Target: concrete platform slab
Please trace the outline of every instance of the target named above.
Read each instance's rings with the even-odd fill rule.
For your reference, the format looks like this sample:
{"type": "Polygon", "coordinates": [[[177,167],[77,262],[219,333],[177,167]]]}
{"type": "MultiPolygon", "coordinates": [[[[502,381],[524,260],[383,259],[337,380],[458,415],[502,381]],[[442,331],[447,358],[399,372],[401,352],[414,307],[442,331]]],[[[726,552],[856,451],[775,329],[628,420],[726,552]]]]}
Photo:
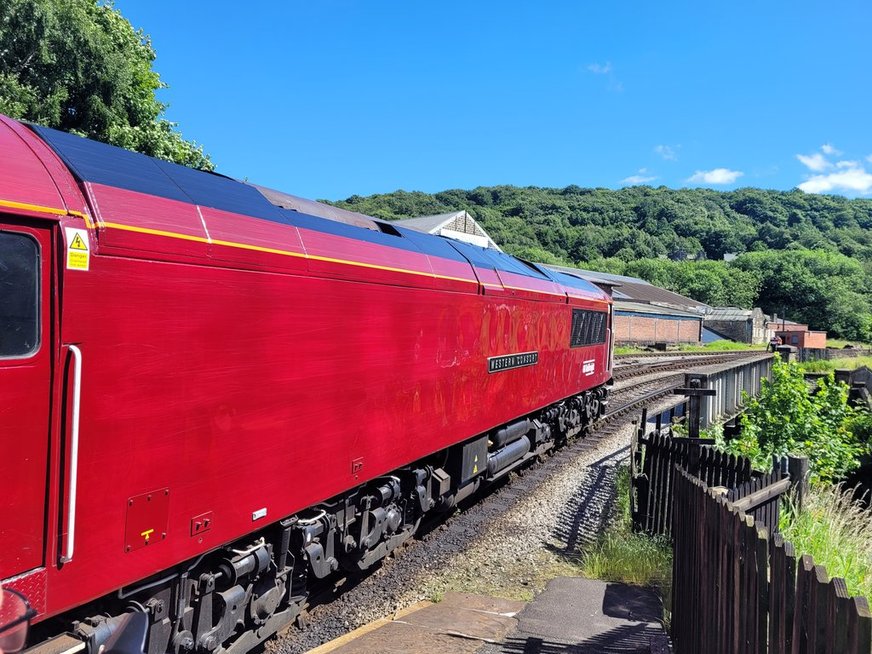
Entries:
{"type": "Polygon", "coordinates": [[[489,654],[613,654],[648,653],[667,642],[660,620],[662,613],[659,599],[653,591],[633,586],[579,578],[558,578],[551,581],[543,592],[530,604],[463,593],[450,593],[438,604],[422,603],[398,614],[391,619],[379,620],[314,650],[313,654],[394,654],[402,653],[489,654]]]}
{"type": "Polygon", "coordinates": [[[496,641],[509,632],[516,628],[518,622],[515,618],[493,613],[484,612],[459,606],[447,606],[440,603],[424,610],[415,612],[402,619],[403,624],[419,627],[429,632],[443,634],[481,641],[496,641]]]}
{"type": "Polygon", "coordinates": [[[610,654],[649,653],[653,643],[663,642],[667,639],[660,623],[662,612],[659,599],[653,591],[635,586],[580,578],[558,578],[551,581],[543,592],[518,615],[518,629],[506,637],[502,643],[483,646],[478,654],[536,653],[595,654],[610,654]]]}
{"type": "Polygon", "coordinates": [[[524,603],[462,593],[448,593],[439,604],[424,603],[397,615],[391,620],[379,620],[316,649],[311,654],[331,654],[422,653],[443,652],[447,654],[472,654],[483,644],[501,642],[505,635],[517,628],[517,621],[513,616],[525,607],[524,603]]]}
{"type": "Polygon", "coordinates": [[[440,633],[436,633],[424,628],[397,622],[390,622],[385,625],[335,649],[319,650],[318,654],[323,650],[336,654],[431,654],[435,652],[443,652],[453,654],[472,654],[478,650],[483,641],[468,640],[440,633]]]}
{"type": "Polygon", "coordinates": [[[465,593],[451,592],[447,592],[440,603],[449,606],[458,606],[467,609],[481,611],[509,616],[514,616],[526,607],[526,602],[465,593]]]}

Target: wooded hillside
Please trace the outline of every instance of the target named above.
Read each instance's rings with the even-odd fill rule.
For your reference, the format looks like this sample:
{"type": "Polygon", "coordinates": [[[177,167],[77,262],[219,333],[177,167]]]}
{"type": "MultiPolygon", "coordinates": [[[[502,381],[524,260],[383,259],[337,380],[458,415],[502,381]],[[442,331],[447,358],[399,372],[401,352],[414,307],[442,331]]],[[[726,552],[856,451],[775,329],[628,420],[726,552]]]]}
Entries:
{"type": "Polygon", "coordinates": [[[582,188],[575,185],[560,189],[504,186],[448,191],[432,194],[402,191],[365,197],[353,196],[335,205],[389,220],[467,209],[505,250],[524,258],[637,276],[707,303],[722,306],[760,307],[768,313],[776,312],[844,338],[872,340],[872,200],[753,189],[720,192],[706,189],[674,189],[638,186],[616,190],[582,188]],[[723,262],[724,254],[740,255],[732,262],[723,262]]]}

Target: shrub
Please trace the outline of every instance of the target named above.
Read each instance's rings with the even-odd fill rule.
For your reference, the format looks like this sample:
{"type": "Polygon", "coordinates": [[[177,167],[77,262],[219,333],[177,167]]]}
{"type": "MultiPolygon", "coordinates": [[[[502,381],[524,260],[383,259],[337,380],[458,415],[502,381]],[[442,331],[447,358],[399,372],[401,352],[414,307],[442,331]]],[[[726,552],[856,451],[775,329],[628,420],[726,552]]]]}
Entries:
{"type": "Polygon", "coordinates": [[[808,456],[813,481],[822,482],[840,480],[859,465],[859,458],[866,448],[853,429],[859,432],[867,422],[848,405],[848,386],[836,381],[831,373],[816,382],[814,392],[810,393],[801,368],[796,364],[777,361],[773,361],[772,380],[763,380],[760,395],[755,398],[745,398],[747,408],[741,419],[742,432],[739,437],[720,445],[728,452],[748,457],[759,469],[769,469],[773,457],[791,454],[808,456]]]}

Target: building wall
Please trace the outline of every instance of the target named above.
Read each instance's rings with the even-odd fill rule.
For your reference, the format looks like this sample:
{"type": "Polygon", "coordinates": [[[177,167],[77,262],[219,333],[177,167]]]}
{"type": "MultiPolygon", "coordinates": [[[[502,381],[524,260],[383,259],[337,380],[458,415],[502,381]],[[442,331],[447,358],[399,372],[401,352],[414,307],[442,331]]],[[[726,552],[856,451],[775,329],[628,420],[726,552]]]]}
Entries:
{"type": "Polygon", "coordinates": [[[761,309],[755,307],[745,319],[727,320],[705,319],[705,326],[734,341],[756,344],[766,343],[769,339],[766,328],[765,317],[761,309]]]}
{"type": "Polygon", "coordinates": [[[691,318],[683,319],[653,315],[630,314],[616,311],[614,322],[615,330],[615,340],[617,344],[687,343],[700,343],[701,319],[691,318]]]}
{"type": "Polygon", "coordinates": [[[795,323],[791,324],[783,324],[779,322],[775,322],[770,324],[770,326],[774,326],[776,332],[780,333],[787,332],[808,332],[808,325],[804,324],[795,323]]]}
{"type": "Polygon", "coordinates": [[[754,308],[752,311],[752,327],[751,344],[759,344],[768,343],[769,337],[766,327],[766,316],[760,308],[754,308]]]}
{"type": "Polygon", "coordinates": [[[827,333],[823,331],[804,331],[788,330],[786,331],[779,331],[775,333],[782,339],[783,344],[805,349],[825,349],[826,345],[827,333]]]}
{"type": "Polygon", "coordinates": [[[827,332],[821,331],[810,331],[805,333],[805,343],[804,347],[818,349],[826,349],[827,332]]]}
{"type": "Polygon", "coordinates": [[[734,341],[750,343],[752,342],[753,331],[750,319],[742,320],[717,320],[705,319],[705,326],[723,336],[734,341]]]}

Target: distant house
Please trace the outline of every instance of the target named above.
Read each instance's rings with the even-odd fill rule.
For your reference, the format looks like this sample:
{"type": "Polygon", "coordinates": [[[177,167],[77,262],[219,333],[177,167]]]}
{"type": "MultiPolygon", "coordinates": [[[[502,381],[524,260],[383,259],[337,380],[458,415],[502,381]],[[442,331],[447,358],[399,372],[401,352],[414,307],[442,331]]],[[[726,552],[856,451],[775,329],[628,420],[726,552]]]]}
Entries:
{"type": "Polygon", "coordinates": [[[394,222],[400,226],[435,235],[439,235],[473,244],[481,247],[495,249],[501,251],[499,247],[481,226],[466,210],[449,213],[405,219],[394,222]]]}
{"type": "Polygon", "coordinates": [[[774,334],[781,338],[783,345],[788,345],[796,347],[800,349],[825,349],[827,346],[827,331],[810,331],[808,325],[785,320],[776,320],[768,323],[768,326],[774,334]]]}
{"type": "Polygon", "coordinates": [[[707,312],[704,319],[704,327],[717,335],[730,340],[752,344],[766,344],[771,336],[767,331],[766,317],[760,308],[748,309],[742,309],[734,307],[714,307],[707,312]]]}

